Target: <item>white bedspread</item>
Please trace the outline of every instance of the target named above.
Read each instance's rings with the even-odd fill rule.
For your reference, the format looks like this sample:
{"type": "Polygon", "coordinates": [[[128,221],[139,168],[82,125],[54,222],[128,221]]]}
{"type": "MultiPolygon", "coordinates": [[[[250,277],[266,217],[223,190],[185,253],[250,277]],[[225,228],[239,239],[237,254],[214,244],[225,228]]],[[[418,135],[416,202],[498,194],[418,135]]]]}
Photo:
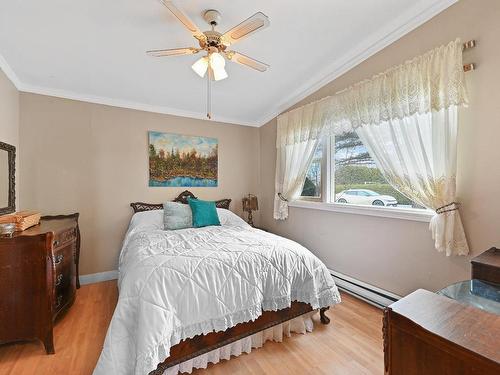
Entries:
{"type": "Polygon", "coordinates": [[[254,320],[261,315],[262,310],[275,310],[287,307],[295,300],[312,304],[313,308],[325,307],[340,302],[340,296],[333,280],[324,264],[308,250],[295,242],[251,227],[239,219],[234,219],[229,211],[219,210],[222,226],[168,231],[162,229],[162,210],[134,215],[124,242],[120,258],[119,299],[105,340],[104,347],[94,372],[95,375],[124,374],[144,375],[155,369],[157,365],[168,357],[170,348],[184,339],[214,331],[223,331],[239,323],[254,320]]]}

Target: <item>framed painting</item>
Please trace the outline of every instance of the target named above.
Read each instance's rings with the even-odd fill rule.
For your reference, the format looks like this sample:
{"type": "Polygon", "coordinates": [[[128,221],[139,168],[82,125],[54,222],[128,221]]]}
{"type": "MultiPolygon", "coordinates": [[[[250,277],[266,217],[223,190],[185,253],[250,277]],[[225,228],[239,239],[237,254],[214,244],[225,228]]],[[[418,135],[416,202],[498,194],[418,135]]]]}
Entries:
{"type": "Polygon", "coordinates": [[[191,136],[151,131],[148,133],[149,141],[149,186],[154,187],[218,187],[218,140],[214,138],[203,137],[199,136],[191,136]]]}

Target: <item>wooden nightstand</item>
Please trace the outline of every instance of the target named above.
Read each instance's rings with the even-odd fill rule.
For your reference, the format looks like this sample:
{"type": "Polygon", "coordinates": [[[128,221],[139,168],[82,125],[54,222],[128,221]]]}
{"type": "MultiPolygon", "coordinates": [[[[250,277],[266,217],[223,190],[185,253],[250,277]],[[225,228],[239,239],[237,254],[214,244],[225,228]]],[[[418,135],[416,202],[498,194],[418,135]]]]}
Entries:
{"type": "Polygon", "coordinates": [[[80,234],[78,224],[78,213],[71,215],[49,216],[42,217],[40,224],[21,232],[16,232],[13,237],[5,238],[0,238],[0,343],[38,339],[43,342],[47,354],[55,354],[53,340],[53,325],[57,316],[72,305],[76,296],[76,290],[79,286],[78,267],[80,244],[80,234]]]}

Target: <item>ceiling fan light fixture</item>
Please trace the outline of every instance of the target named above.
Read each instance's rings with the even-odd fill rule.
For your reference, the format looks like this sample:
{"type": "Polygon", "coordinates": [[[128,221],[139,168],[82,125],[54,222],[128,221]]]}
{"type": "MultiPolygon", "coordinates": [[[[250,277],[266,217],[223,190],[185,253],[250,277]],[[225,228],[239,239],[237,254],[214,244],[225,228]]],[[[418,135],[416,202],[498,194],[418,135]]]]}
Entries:
{"type": "Polygon", "coordinates": [[[266,71],[270,66],[235,51],[228,51],[227,47],[269,26],[269,19],[263,12],[258,12],[223,34],[214,29],[219,23],[221,17],[219,11],[211,9],[205,12],[203,16],[204,20],[211,26],[211,30],[203,32],[198,28],[184,12],[175,5],[175,0],[160,0],[169,10],[197,40],[200,48],[191,47],[156,50],[147,51],[148,55],[158,57],[180,55],[189,55],[201,52],[206,52],[206,55],[198,60],[192,65],[192,69],[202,78],[206,76],[207,86],[207,117],[211,120],[211,93],[212,81],[218,81],[227,78],[228,74],[225,69],[225,58],[237,63],[254,69],[261,72],[266,71]]]}
{"type": "Polygon", "coordinates": [[[223,56],[219,53],[217,52],[215,52],[210,54],[210,65],[215,72],[215,70],[224,69],[225,65],[225,60],[223,56]]]}
{"type": "Polygon", "coordinates": [[[192,69],[201,77],[204,77],[207,71],[209,63],[207,57],[203,57],[198,60],[192,65],[192,69]]]}
{"type": "Polygon", "coordinates": [[[228,75],[223,66],[222,68],[214,69],[212,69],[213,73],[214,80],[217,81],[222,80],[228,77],[228,75]]]}

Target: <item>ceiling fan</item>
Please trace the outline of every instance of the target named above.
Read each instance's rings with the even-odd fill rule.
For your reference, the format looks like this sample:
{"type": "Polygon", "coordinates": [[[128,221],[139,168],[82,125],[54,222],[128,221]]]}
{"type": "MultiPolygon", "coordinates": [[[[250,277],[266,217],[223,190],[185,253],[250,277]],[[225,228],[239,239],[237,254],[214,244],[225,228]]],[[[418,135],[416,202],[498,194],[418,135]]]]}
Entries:
{"type": "Polygon", "coordinates": [[[220,13],[216,10],[211,9],[204,12],[203,17],[206,22],[211,26],[211,30],[201,32],[199,28],[175,5],[174,1],[166,0],[160,0],[170,11],[192,34],[197,39],[199,44],[199,48],[192,47],[168,49],[154,50],[147,51],[148,55],[156,57],[187,55],[196,54],[200,52],[206,52],[206,55],[202,57],[192,65],[192,69],[201,77],[207,76],[207,117],[211,120],[211,80],[219,81],[228,77],[225,67],[225,59],[254,69],[260,72],[265,72],[269,67],[269,65],[249,57],[241,53],[228,49],[228,47],[269,26],[270,22],[267,16],[261,12],[256,13],[247,19],[223,34],[215,30],[221,18],[220,13]]]}

